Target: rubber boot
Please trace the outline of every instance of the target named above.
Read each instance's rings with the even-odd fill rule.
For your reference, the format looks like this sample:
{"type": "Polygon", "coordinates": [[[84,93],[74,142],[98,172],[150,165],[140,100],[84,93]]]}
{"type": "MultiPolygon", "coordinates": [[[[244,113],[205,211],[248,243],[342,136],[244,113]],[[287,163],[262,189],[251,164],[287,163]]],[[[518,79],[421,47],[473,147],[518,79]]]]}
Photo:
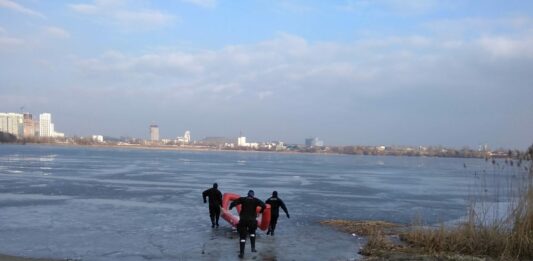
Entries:
{"type": "Polygon", "coordinates": [[[243,258],[244,254],[245,245],[245,241],[246,240],[242,239],[240,241],[240,253],[238,257],[241,258],[243,258]]]}
{"type": "Polygon", "coordinates": [[[250,237],[251,247],[251,251],[253,252],[257,252],[255,248],[255,234],[251,234],[250,237]]]}

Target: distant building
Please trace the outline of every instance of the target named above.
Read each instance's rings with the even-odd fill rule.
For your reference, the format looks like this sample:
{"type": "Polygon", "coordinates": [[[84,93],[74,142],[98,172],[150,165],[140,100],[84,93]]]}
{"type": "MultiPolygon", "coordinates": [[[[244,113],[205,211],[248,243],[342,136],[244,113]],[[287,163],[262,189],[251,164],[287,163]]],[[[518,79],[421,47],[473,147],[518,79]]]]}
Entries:
{"type": "Polygon", "coordinates": [[[31,113],[24,113],[23,118],[23,136],[26,137],[33,137],[35,134],[35,129],[33,117],[31,113]]]}
{"type": "Polygon", "coordinates": [[[191,135],[189,130],[187,130],[184,134],[183,138],[183,142],[187,144],[191,142],[191,135]]]}
{"type": "Polygon", "coordinates": [[[12,134],[18,137],[22,137],[23,133],[23,115],[18,113],[0,113],[0,131],[12,134]]]}
{"type": "Polygon", "coordinates": [[[237,146],[240,147],[249,147],[247,148],[257,149],[259,147],[259,143],[253,142],[254,143],[249,143],[246,141],[246,137],[242,136],[239,136],[237,139],[237,146]]]}
{"type": "Polygon", "coordinates": [[[40,137],[50,137],[52,136],[53,126],[51,122],[51,114],[49,113],[43,113],[39,115],[39,133],[40,137]]]}
{"type": "Polygon", "coordinates": [[[7,132],[8,128],[7,125],[7,113],[0,113],[0,132],[7,132]]]}
{"type": "Polygon", "coordinates": [[[52,117],[50,113],[43,113],[39,115],[39,136],[42,137],[50,137],[54,138],[58,137],[61,138],[65,136],[64,133],[58,132],[55,131],[55,127],[53,123],[52,122],[52,117]]]}
{"type": "Polygon", "coordinates": [[[103,143],[104,141],[103,136],[101,135],[92,135],[92,140],[95,142],[103,143]]]}
{"type": "Polygon", "coordinates": [[[237,146],[244,147],[248,146],[247,145],[246,141],[246,137],[242,136],[239,136],[237,139],[237,146]]]}
{"type": "Polygon", "coordinates": [[[191,143],[191,135],[189,130],[187,130],[182,137],[178,136],[175,141],[176,143],[187,144],[191,143]]]}
{"type": "Polygon", "coordinates": [[[324,146],[324,142],[323,141],[316,137],[312,138],[309,138],[305,139],[305,146],[308,147],[320,147],[324,146]]]}
{"type": "Polygon", "coordinates": [[[153,124],[151,125],[150,126],[150,140],[154,142],[157,141],[159,141],[159,129],[158,125],[153,124]]]}

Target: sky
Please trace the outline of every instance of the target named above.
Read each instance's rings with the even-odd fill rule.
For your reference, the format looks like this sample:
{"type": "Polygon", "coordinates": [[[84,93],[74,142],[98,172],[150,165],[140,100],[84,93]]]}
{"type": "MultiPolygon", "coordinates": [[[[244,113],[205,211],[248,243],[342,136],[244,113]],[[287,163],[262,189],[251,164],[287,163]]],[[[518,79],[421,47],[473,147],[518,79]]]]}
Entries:
{"type": "Polygon", "coordinates": [[[189,130],[195,141],[207,136],[237,137],[241,132],[252,141],[281,140],[290,143],[303,143],[306,137],[319,137],[327,145],[440,145],[454,147],[488,145],[492,148],[525,148],[533,143],[533,1],[385,0],[342,0],[334,1],[290,0],[189,0],[163,1],[131,0],[47,1],[43,0],[0,0],[0,112],[28,111],[35,114],[50,112],[57,130],[70,135],[89,135],[124,136],[149,138],[149,124],[158,124],[162,138],[174,138],[189,130]]]}

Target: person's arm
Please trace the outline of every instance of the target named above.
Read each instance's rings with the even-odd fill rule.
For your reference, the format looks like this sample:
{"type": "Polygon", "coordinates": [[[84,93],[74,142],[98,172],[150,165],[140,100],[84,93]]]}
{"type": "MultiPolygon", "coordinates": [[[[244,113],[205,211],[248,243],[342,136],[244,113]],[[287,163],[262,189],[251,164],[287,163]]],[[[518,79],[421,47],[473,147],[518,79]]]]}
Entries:
{"type": "Polygon", "coordinates": [[[285,205],[283,201],[282,200],[278,198],[280,205],[283,210],[286,214],[287,218],[290,218],[290,216],[288,212],[288,210],[285,205]]]}
{"type": "Polygon", "coordinates": [[[203,192],[202,194],[204,203],[207,203],[206,198],[208,194],[209,189],[204,191],[203,192]]]}
{"type": "Polygon", "coordinates": [[[266,207],[265,202],[264,204],[261,200],[257,199],[258,202],[260,207],[261,207],[260,213],[264,213],[263,212],[266,207]]]}
{"type": "Polygon", "coordinates": [[[231,202],[230,206],[229,207],[230,210],[234,207],[242,203],[241,200],[242,202],[241,198],[239,198],[231,202]]]}

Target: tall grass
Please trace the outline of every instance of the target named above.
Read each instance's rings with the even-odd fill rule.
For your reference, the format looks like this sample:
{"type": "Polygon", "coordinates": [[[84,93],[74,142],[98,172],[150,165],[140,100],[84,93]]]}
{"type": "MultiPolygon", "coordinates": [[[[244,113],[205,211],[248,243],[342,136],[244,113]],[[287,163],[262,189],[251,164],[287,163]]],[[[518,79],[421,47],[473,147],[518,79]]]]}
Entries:
{"type": "MultiPolygon", "coordinates": [[[[513,200],[503,215],[490,215],[490,209],[482,202],[474,200],[470,206],[467,219],[458,225],[452,227],[441,225],[438,229],[419,226],[411,230],[400,234],[400,238],[408,243],[411,247],[418,248],[423,252],[434,254],[441,253],[457,253],[476,256],[488,256],[503,260],[533,260],[533,160],[533,146],[530,146],[528,153],[524,155],[524,159],[529,161],[531,165],[526,176],[520,181],[518,186],[509,186],[509,194],[513,200]]],[[[506,164],[514,165],[506,160],[506,164]]]]}

